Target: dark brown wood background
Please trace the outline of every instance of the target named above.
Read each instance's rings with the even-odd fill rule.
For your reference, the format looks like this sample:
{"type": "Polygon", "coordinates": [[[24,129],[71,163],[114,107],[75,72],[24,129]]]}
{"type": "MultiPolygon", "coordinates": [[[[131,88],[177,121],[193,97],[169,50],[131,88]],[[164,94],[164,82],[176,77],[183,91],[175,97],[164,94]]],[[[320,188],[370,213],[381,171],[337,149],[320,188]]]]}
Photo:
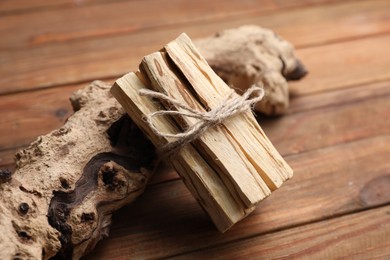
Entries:
{"type": "Polygon", "coordinates": [[[172,170],[168,170],[157,174],[143,196],[135,203],[123,209],[115,215],[110,238],[100,242],[88,259],[138,259],[161,258],[203,259],[290,258],[328,259],[338,257],[390,259],[390,0],[354,1],[308,0],[281,1],[277,0],[169,0],[145,0],[85,1],[1,0],[0,6],[0,168],[13,167],[13,154],[40,135],[59,127],[72,112],[68,98],[73,92],[97,78],[112,82],[119,76],[135,69],[143,56],[158,49],[184,31],[193,38],[203,37],[222,29],[247,24],[254,24],[273,29],[296,46],[298,55],[311,73],[302,81],[291,83],[291,107],[287,116],[270,119],[261,119],[261,124],[268,136],[295,171],[295,177],[259,205],[256,211],[225,234],[219,234],[172,170]]]}

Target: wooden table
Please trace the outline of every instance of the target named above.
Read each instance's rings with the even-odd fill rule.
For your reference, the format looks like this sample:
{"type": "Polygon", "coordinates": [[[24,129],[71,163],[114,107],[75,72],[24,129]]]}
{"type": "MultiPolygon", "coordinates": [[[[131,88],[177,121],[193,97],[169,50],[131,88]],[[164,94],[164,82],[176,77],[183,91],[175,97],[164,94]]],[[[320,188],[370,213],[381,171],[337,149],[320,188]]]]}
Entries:
{"type": "Polygon", "coordinates": [[[68,99],[71,93],[95,79],[103,79],[110,82],[125,73],[135,69],[143,56],[158,49],[184,31],[194,38],[206,36],[219,30],[246,24],[255,24],[273,29],[296,46],[298,54],[311,73],[302,81],[291,83],[291,107],[287,116],[261,120],[261,124],[271,140],[296,172],[294,178],[259,205],[256,211],[225,234],[219,234],[174,172],[169,170],[156,175],[143,196],[135,203],[123,209],[115,215],[111,236],[98,244],[97,249],[86,259],[141,259],[174,257],[186,259],[292,258],[327,259],[339,257],[364,258],[390,258],[390,0],[355,1],[305,0],[284,1],[226,0],[169,1],[147,0],[84,1],[2,0],[0,6],[0,168],[12,167],[13,154],[38,136],[59,127],[70,114],[71,109],[68,99]]]}

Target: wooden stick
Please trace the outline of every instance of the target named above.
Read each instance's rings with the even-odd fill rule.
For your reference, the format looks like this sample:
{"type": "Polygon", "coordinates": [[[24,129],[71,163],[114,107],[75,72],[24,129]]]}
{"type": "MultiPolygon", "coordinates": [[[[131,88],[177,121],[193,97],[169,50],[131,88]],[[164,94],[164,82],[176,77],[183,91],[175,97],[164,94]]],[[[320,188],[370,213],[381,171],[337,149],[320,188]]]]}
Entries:
{"type": "MultiPolygon", "coordinates": [[[[253,207],[248,209],[240,206],[232,196],[229,191],[221,181],[217,173],[209,165],[191,144],[184,147],[178,154],[175,160],[171,162],[173,166],[180,175],[191,192],[209,215],[217,227],[221,232],[225,231],[242,218],[252,211],[253,207]]],[[[145,79],[142,80],[135,73],[130,73],[116,81],[111,90],[112,93],[118,100],[140,128],[144,130],[146,134],[154,144],[158,147],[172,141],[168,138],[159,138],[152,132],[143,119],[147,114],[160,110],[161,108],[158,103],[146,97],[139,96],[138,91],[143,88],[148,88],[145,84],[145,79]]],[[[158,117],[155,122],[158,127],[163,131],[169,133],[176,133],[180,130],[169,117],[158,117]]]]}
{"type": "MultiPolygon", "coordinates": [[[[251,207],[271,193],[262,179],[256,173],[256,169],[245,159],[245,154],[234,146],[234,142],[223,127],[218,126],[207,131],[193,144],[198,151],[218,172],[226,186],[228,186],[234,198],[245,207],[251,207]],[[225,160],[217,159],[229,156],[230,160],[225,160]],[[225,141],[229,138],[229,142],[225,141]]],[[[200,111],[205,111],[201,105],[188,91],[189,87],[183,78],[182,80],[176,75],[177,71],[173,66],[169,67],[165,58],[164,60],[165,53],[157,52],[145,57],[141,64],[148,76],[154,89],[175,98],[179,102],[185,103],[191,107],[200,111]]],[[[198,119],[187,117],[174,117],[183,130],[184,129],[196,123],[198,119]]],[[[176,110],[183,111],[183,109],[173,106],[176,110]]],[[[173,107],[167,103],[166,108],[173,107]]]]}
{"type": "MultiPolygon", "coordinates": [[[[292,177],[292,170],[279,154],[267,138],[255,119],[252,113],[249,111],[240,116],[226,120],[223,124],[229,131],[238,144],[247,154],[248,159],[258,171],[271,190],[278,188],[283,182],[292,177]]],[[[170,57],[190,83],[198,98],[207,109],[211,109],[217,106],[223,101],[226,96],[230,94],[231,90],[226,84],[210,67],[202,57],[186,34],[182,34],[174,41],[166,45],[165,49],[170,57]]]]}
{"type": "MultiPolygon", "coordinates": [[[[292,176],[292,171],[267,138],[250,110],[227,119],[217,126],[208,129],[197,140],[183,146],[176,156],[170,161],[184,181],[191,192],[210,216],[219,230],[223,232],[252,211],[257,203],[266,197],[292,176]]],[[[183,34],[167,45],[161,52],[157,52],[144,57],[138,72],[128,74],[116,81],[111,91],[134,121],[146,134],[156,147],[160,147],[177,140],[171,137],[162,136],[152,130],[144,118],[151,113],[165,109],[183,112],[183,108],[174,104],[169,104],[165,101],[159,102],[148,97],[138,95],[139,90],[146,88],[163,93],[173,99],[200,112],[204,112],[216,108],[232,94],[232,90],[216,75],[196,49],[187,35],[183,34]]],[[[178,115],[173,118],[166,115],[154,118],[154,126],[161,132],[172,134],[183,132],[187,128],[197,123],[199,119],[178,115]]]]}

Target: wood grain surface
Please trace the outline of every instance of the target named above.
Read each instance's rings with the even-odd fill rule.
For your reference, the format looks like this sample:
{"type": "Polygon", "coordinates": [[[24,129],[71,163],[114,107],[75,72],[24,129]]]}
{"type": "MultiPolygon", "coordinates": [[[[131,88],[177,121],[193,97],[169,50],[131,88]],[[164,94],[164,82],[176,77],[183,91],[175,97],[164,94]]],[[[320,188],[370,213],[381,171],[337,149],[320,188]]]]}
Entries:
{"type": "Polygon", "coordinates": [[[120,212],[115,220],[111,240],[103,241],[97,250],[92,255],[89,259],[126,256],[160,258],[208,247],[211,245],[237,241],[243,238],[257,236],[278,230],[301,225],[323,219],[332,218],[360,210],[383,205],[389,202],[390,196],[388,188],[390,184],[390,178],[388,174],[390,149],[390,136],[380,136],[309,152],[286,157],[287,161],[294,170],[294,178],[290,181],[286,185],[260,204],[253,213],[225,234],[221,234],[214,230],[211,222],[194,200],[181,181],[168,182],[150,187],[143,197],[128,209],[120,212]],[[387,185],[379,189],[376,184],[383,182],[387,185]],[[368,199],[369,195],[377,192],[379,196],[368,199]]]}
{"type": "Polygon", "coordinates": [[[347,257],[357,259],[390,258],[390,70],[390,56],[387,50],[390,45],[390,2],[385,0],[338,1],[322,0],[209,1],[181,0],[164,1],[152,0],[78,1],[0,0],[0,151],[0,168],[13,168],[13,154],[40,135],[45,134],[61,126],[72,111],[68,98],[72,92],[99,78],[112,82],[118,77],[137,68],[143,56],[155,51],[184,31],[193,38],[207,36],[220,30],[246,24],[254,24],[273,29],[297,47],[297,55],[308,68],[309,74],[302,81],[290,82],[291,102],[287,115],[276,118],[256,117],[260,124],[278,150],[294,170],[294,177],[262,203],[251,215],[223,235],[218,232],[173,170],[167,166],[162,167],[142,197],[133,204],[120,210],[114,217],[110,238],[99,243],[96,249],[87,259],[143,259],[175,257],[181,259],[217,258],[254,259],[290,258],[295,259],[329,259],[347,257]]]}
{"type": "Polygon", "coordinates": [[[248,0],[236,1],[223,0],[215,1],[202,0],[185,2],[181,0],[171,0],[164,3],[165,12],[162,12],[155,16],[145,15],[147,13],[157,13],[161,10],[160,0],[148,0],[146,1],[116,1],[112,2],[106,1],[106,4],[85,5],[78,8],[62,8],[60,16],[51,10],[43,10],[29,13],[23,15],[23,19],[19,16],[4,16],[0,22],[9,25],[0,32],[10,41],[4,41],[0,44],[0,48],[10,48],[15,49],[20,48],[58,42],[64,42],[77,39],[93,37],[100,37],[115,34],[121,34],[147,30],[164,27],[172,25],[218,20],[228,17],[232,17],[244,14],[254,14],[266,11],[285,8],[291,6],[289,1],[282,2],[278,6],[272,0],[264,1],[260,0],[252,1],[248,0]],[[15,34],[13,28],[20,28],[26,21],[30,21],[22,30],[15,34]],[[115,13],[117,19],[109,19],[106,13],[115,13]],[[67,26],[60,26],[66,21],[67,26]],[[183,8],[188,11],[182,12],[183,8]],[[10,47],[10,42],[14,43],[10,47]],[[131,16],[127,15],[132,12],[131,16]]]}
{"type": "Polygon", "coordinates": [[[199,259],[203,257],[211,257],[214,259],[225,259],[220,252],[227,254],[232,258],[250,258],[255,256],[259,258],[274,259],[282,259],[286,258],[291,259],[319,259],[342,258],[367,259],[377,258],[380,259],[386,259],[390,253],[390,243],[389,239],[390,233],[390,206],[385,207],[355,214],[331,220],[327,220],[282,232],[277,233],[233,243],[203,251],[191,253],[171,258],[174,259],[199,259]]]}
{"type": "MultiPolygon", "coordinates": [[[[10,0],[2,0],[0,3],[0,13],[5,14],[9,14],[11,15],[17,13],[23,13],[21,12],[27,13],[45,10],[50,8],[54,9],[73,8],[77,8],[89,4],[97,4],[109,2],[108,0],[84,0],[80,1],[68,0],[58,0],[54,1],[40,0],[16,0],[18,1],[10,0]]],[[[116,1],[121,1],[119,0],[111,0],[111,2],[116,1]]]]}
{"type": "MultiPolygon", "coordinates": [[[[1,72],[9,76],[0,78],[1,93],[20,91],[31,89],[47,87],[113,77],[118,77],[137,68],[142,57],[158,49],[184,31],[192,38],[204,37],[222,29],[250,23],[262,25],[277,31],[281,21],[285,21],[284,30],[291,33],[282,35],[295,44],[303,44],[301,39],[305,39],[305,45],[312,44],[318,44],[328,41],[337,41],[337,36],[345,40],[345,29],[339,32],[337,24],[346,24],[350,30],[348,39],[354,39],[388,32],[389,13],[382,14],[388,2],[378,6],[378,10],[370,12],[371,17],[364,20],[363,24],[368,24],[360,31],[361,21],[361,15],[365,12],[365,8],[350,8],[356,12],[349,11],[345,13],[346,17],[335,10],[336,6],[321,9],[312,6],[302,7],[303,13],[297,13],[292,20],[284,20],[284,16],[289,12],[297,12],[302,9],[292,9],[285,12],[271,23],[264,23],[248,19],[246,15],[233,17],[228,19],[229,23],[221,21],[199,21],[148,30],[141,30],[131,33],[115,34],[104,37],[93,37],[77,40],[61,42],[28,48],[10,50],[16,43],[6,39],[2,41],[9,41],[8,49],[0,49],[0,60],[1,72]],[[335,23],[324,23],[321,29],[322,40],[318,42],[319,36],[316,28],[311,26],[320,16],[322,21],[330,19],[335,23]],[[306,37],[302,37],[300,31],[304,31],[306,37]],[[307,19],[297,19],[303,16],[307,19]],[[80,65],[75,69],[74,64],[80,65]],[[336,12],[339,16],[333,17],[336,12]]],[[[305,62],[322,64],[322,60],[318,57],[318,52],[335,51],[349,50],[345,57],[330,55],[324,57],[328,59],[324,62],[334,62],[343,66],[358,66],[358,71],[364,71],[364,68],[372,68],[377,58],[379,64],[383,64],[384,55],[377,56],[380,49],[390,39],[386,37],[377,39],[379,46],[372,50],[373,54],[363,63],[350,60],[350,55],[365,55],[360,51],[374,45],[367,41],[361,44],[357,42],[347,42],[330,46],[323,46],[303,51],[302,55],[305,62]]],[[[19,29],[36,30],[29,27],[27,21],[24,26],[19,29]]],[[[346,71],[335,71],[335,76],[346,71]]],[[[369,1],[371,6],[376,7],[375,3],[369,1]]],[[[260,15],[256,14],[253,19],[260,15]]],[[[2,22],[4,26],[8,23],[2,22]]],[[[375,74],[371,77],[379,76],[375,74]]],[[[347,9],[343,6],[343,10],[347,9]]]]}

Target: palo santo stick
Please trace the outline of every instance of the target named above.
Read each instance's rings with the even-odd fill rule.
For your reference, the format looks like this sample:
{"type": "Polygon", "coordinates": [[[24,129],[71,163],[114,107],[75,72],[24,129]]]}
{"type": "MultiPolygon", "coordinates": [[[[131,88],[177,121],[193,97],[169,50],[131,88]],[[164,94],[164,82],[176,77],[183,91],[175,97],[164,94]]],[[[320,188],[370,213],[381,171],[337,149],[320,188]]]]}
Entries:
{"type": "MultiPolygon", "coordinates": [[[[270,191],[265,183],[259,176],[256,170],[248,161],[245,156],[244,152],[234,145],[234,141],[223,127],[218,126],[210,128],[200,136],[198,140],[193,144],[201,155],[206,159],[219,174],[219,175],[232,194],[235,199],[245,207],[251,207],[270,194],[270,191]]],[[[179,79],[175,72],[175,68],[169,67],[163,53],[157,52],[144,57],[142,62],[141,71],[146,73],[151,82],[152,87],[157,91],[164,93],[182,103],[186,104],[199,111],[204,111],[204,109],[194,97],[188,91],[189,88],[184,80],[179,79]]],[[[182,128],[186,128],[198,122],[198,119],[187,117],[180,117],[175,117],[182,128]]],[[[166,109],[174,107],[177,111],[184,111],[181,108],[167,103],[166,109]]]]}
{"type": "MultiPolygon", "coordinates": [[[[228,131],[236,142],[246,155],[249,162],[251,162],[271,190],[277,189],[283,182],[292,177],[293,171],[283,159],[273,146],[266,136],[250,111],[226,120],[222,124],[228,131]]],[[[197,96],[196,97],[206,109],[211,109],[217,106],[223,101],[226,96],[230,94],[231,90],[221,78],[217,76],[197,50],[189,38],[186,34],[182,34],[175,40],[165,46],[166,51],[170,57],[189,82],[197,96]]]]}
{"type": "MultiPolygon", "coordinates": [[[[247,209],[242,207],[234,200],[229,191],[222,182],[218,175],[198,153],[190,143],[182,148],[175,159],[172,164],[181,176],[191,192],[209,215],[219,230],[223,232],[252,211],[254,207],[247,209]]],[[[171,141],[169,138],[159,138],[151,130],[143,119],[145,115],[152,113],[161,109],[158,103],[146,97],[139,96],[138,91],[143,88],[147,88],[145,80],[141,81],[135,73],[130,73],[117,80],[111,90],[112,93],[126,110],[134,121],[148,136],[155,146],[159,147],[171,141]]],[[[162,131],[169,133],[177,133],[179,130],[169,117],[160,117],[155,120],[156,125],[162,131]]]]}
{"type": "MultiPolygon", "coordinates": [[[[254,209],[255,205],[292,176],[292,171],[270,142],[258,124],[250,110],[240,113],[223,120],[220,124],[209,128],[196,137],[197,139],[180,147],[179,151],[171,162],[193,195],[212,218],[218,229],[223,232],[254,209]]],[[[205,112],[211,110],[214,117],[226,118],[227,113],[220,117],[216,111],[234,111],[222,109],[234,108],[239,111],[251,101],[239,99],[224,108],[220,107],[221,103],[230,101],[227,97],[238,97],[213,71],[195,48],[189,38],[184,34],[169,44],[162,51],[145,57],[137,74],[131,73],[116,81],[112,89],[112,93],[125,108],[134,121],[149,137],[156,146],[160,148],[177,140],[171,136],[184,131],[187,127],[198,126],[199,121],[210,117],[205,112]],[[152,113],[162,110],[164,105],[167,110],[176,110],[177,114],[172,118],[160,112],[159,117],[154,117],[153,122],[142,120],[152,113]],[[143,91],[143,95],[150,96],[140,96],[139,90],[143,88],[153,89],[161,94],[143,91]],[[197,119],[184,115],[185,107],[191,107],[191,112],[197,119]],[[162,103],[152,99],[153,96],[163,99],[162,103]],[[167,137],[163,133],[172,134],[167,137]],[[241,105],[241,108],[235,106],[234,104],[241,105]]],[[[201,121],[203,127],[213,125],[216,121],[201,121]]]]}

